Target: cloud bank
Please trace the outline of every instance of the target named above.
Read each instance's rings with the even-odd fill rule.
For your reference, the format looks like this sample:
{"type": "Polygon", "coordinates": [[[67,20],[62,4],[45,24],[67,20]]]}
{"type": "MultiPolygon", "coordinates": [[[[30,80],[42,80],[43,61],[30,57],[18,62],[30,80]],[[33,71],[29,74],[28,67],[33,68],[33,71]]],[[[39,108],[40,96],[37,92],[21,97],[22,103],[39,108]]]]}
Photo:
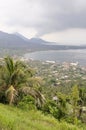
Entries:
{"type": "Polygon", "coordinates": [[[73,29],[77,28],[80,29],[86,29],[86,0],[0,0],[0,27],[4,28],[5,27],[10,29],[14,31],[21,30],[34,30],[36,36],[41,36],[52,33],[63,31],[71,28],[73,29]]]}

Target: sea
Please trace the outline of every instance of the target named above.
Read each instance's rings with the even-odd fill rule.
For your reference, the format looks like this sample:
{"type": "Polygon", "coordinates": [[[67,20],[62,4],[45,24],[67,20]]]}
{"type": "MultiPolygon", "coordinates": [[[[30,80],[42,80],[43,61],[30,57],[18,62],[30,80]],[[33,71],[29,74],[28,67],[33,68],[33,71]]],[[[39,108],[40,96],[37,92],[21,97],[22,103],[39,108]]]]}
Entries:
{"type": "Polygon", "coordinates": [[[23,56],[26,58],[36,60],[45,61],[49,60],[47,61],[53,61],[61,63],[66,62],[71,62],[69,63],[74,62],[78,62],[80,65],[85,66],[86,66],[86,49],[82,49],[78,50],[80,49],[77,49],[73,50],[58,50],[54,51],[56,50],[44,51],[40,51],[29,53],[27,53],[23,56]]]}

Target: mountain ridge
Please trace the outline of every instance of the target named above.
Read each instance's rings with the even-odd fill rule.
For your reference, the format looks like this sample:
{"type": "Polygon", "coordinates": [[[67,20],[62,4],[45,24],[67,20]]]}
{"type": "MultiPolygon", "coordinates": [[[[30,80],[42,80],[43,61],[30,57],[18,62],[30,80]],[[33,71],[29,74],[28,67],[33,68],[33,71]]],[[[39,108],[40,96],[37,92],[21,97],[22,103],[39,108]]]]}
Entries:
{"type": "Polygon", "coordinates": [[[51,42],[46,41],[40,38],[33,38],[29,39],[22,35],[23,34],[17,33],[11,34],[4,32],[0,31],[0,48],[4,48],[2,47],[7,48],[28,48],[33,51],[46,50],[61,50],[76,49],[86,49],[86,45],[82,46],[78,46],[70,45],[72,46],[68,45],[63,45],[57,44],[59,45],[55,44],[57,45],[52,45],[51,42]]]}

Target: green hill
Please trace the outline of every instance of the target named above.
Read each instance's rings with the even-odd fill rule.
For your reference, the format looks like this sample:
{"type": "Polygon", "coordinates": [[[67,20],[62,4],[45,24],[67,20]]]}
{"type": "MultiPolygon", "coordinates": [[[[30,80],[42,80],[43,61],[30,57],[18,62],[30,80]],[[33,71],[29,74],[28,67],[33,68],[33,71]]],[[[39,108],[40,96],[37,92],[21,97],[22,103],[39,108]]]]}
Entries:
{"type": "Polygon", "coordinates": [[[64,122],[59,123],[57,120],[50,116],[46,116],[41,113],[42,112],[36,111],[24,111],[14,107],[0,104],[0,130],[86,130],[83,128],[79,128],[76,126],[68,124],[64,122]]]}

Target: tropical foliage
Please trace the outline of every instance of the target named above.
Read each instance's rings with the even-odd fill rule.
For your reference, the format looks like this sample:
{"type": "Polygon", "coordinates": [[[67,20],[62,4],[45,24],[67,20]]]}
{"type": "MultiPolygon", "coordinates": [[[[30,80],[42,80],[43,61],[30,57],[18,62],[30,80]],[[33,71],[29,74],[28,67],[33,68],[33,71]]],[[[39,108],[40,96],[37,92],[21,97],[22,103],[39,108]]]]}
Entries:
{"type": "Polygon", "coordinates": [[[40,79],[38,79],[34,77],[33,78],[34,72],[34,71],[25,64],[23,62],[19,61],[14,61],[11,57],[7,57],[7,59],[6,57],[2,63],[1,62],[0,71],[0,97],[1,95],[0,100],[3,102],[7,102],[11,105],[12,104],[16,104],[22,97],[23,99],[23,95],[32,95],[30,96],[34,97],[35,101],[36,101],[36,105],[41,106],[44,102],[44,98],[42,94],[40,93],[39,89],[34,89],[36,88],[34,87],[38,88],[37,87],[39,88],[41,83],[40,84],[40,79]]]}
{"type": "Polygon", "coordinates": [[[33,110],[35,111],[39,110],[43,113],[54,117],[55,118],[59,121],[62,122],[66,121],[66,122],[81,126],[83,126],[86,121],[86,88],[85,86],[81,87],[79,82],[75,84],[75,82],[68,85],[70,86],[65,86],[65,84],[61,84],[60,88],[58,87],[52,86],[52,82],[54,84],[56,84],[56,80],[50,80],[45,78],[41,78],[41,76],[37,76],[37,74],[34,69],[33,69],[29,66],[30,65],[25,63],[20,61],[21,60],[16,60],[10,57],[6,57],[3,61],[0,61],[0,101],[1,103],[8,104],[12,106],[15,106],[23,110],[24,111],[29,111],[33,110]]]}

